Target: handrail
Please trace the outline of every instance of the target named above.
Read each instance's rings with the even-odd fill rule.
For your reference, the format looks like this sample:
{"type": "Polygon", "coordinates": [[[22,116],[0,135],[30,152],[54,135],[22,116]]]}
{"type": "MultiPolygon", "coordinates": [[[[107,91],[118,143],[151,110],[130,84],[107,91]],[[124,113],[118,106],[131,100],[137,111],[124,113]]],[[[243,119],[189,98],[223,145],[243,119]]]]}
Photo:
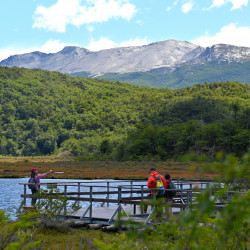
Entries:
{"type": "MultiPolygon", "coordinates": [[[[104,181],[91,182],[89,181],[79,182],[81,181],[69,182],[54,182],[35,184],[40,186],[51,185],[55,185],[58,187],[64,187],[63,192],[57,192],[56,195],[62,195],[66,198],[69,198],[69,196],[78,196],[76,197],[70,197],[70,200],[81,201],[89,201],[90,203],[95,202],[102,202],[102,207],[106,203],[108,207],[110,203],[119,203],[124,202],[124,204],[135,204],[136,200],[142,201],[148,197],[144,195],[151,192],[155,195],[156,188],[147,188],[143,181],[119,180],[120,181],[113,180],[105,181],[107,185],[102,185],[97,186],[92,184],[99,183],[104,184],[104,181]],[[92,197],[95,195],[106,195],[106,198],[100,198],[92,197]],[[77,191],[68,190],[68,187],[76,187],[77,191]],[[120,185],[111,186],[110,183],[119,183],[120,185]],[[89,191],[82,191],[81,188],[89,188],[89,191]],[[101,191],[94,191],[95,188],[101,188],[101,191]],[[123,194],[131,195],[127,197],[122,197],[123,194]],[[117,198],[109,197],[112,195],[117,195],[117,198]],[[122,184],[123,182],[127,183],[130,182],[130,184],[122,184]],[[89,198],[83,197],[81,196],[89,196],[89,198]],[[141,182],[141,184],[137,184],[137,182],[141,182]]],[[[176,184],[176,186],[181,187],[174,190],[177,192],[176,198],[183,202],[186,200],[186,205],[188,205],[192,202],[193,198],[193,194],[198,193],[205,189],[205,187],[201,185],[199,189],[193,187],[193,185],[197,186],[197,183],[189,183],[189,185],[186,185],[186,181],[181,182],[179,180],[176,184]]],[[[27,187],[28,183],[20,183],[20,185],[24,185],[24,192],[21,196],[24,200],[24,205],[26,205],[26,199],[29,198],[35,197],[35,195],[27,194],[27,187]]],[[[244,192],[231,191],[227,191],[226,194],[244,194],[244,192]]],[[[45,197],[53,196],[56,194],[46,194],[45,197]]],[[[90,214],[92,213],[92,204],[90,209],[90,214]]],[[[63,211],[66,215],[66,206],[63,211]]],[[[202,184],[206,184],[208,183],[202,182],[202,184]]]]}

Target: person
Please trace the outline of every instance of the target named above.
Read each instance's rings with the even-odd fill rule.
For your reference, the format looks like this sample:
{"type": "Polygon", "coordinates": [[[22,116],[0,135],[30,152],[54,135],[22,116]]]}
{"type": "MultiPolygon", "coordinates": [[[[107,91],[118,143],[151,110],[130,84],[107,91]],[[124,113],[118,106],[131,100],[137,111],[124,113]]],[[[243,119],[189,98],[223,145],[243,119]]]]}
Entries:
{"type": "MultiPolygon", "coordinates": [[[[147,187],[150,189],[152,188],[152,189],[156,188],[156,185],[157,179],[160,179],[164,185],[165,181],[165,180],[163,176],[158,174],[159,173],[155,170],[157,169],[153,167],[151,168],[150,169],[150,175],[148,179],[147,187]]],[[[154,193],[154,190],[151,190],[149,197],[150,198],[152,198],[154,193]]],[[[147,205],[144,205],[143,209],[145,214],[147,211],[147,205]]],[[[157,197],[155,198],[159,198],[163,196],[159,194],[155,196],[157,197]]]]}
{"type": "Polygon", "coordinates": [[[165,189],[169,189],[170,187],[169,183],[172,181],[171,178],[170,174],[168,173],[166,173],[164,177],[165,177],[165,184],[164,182],[165,189]]]}
{"type": "MultiPolygon", "coordinates": [[[[164,185],[165,189],[171,189],[170,188],[170,184],[172,181],[171,177],[169,173],[166,173],[165,176],[165,180],[164,185]]],[[[173,196],[171,191],[168,191],[166,190],[164,194],[164,197],[168,200],[166,201],[171,201],[173,200],[173,196]]]]}
{"type": "MultiPolygon", "coordinates": [[[[42,174],[38,174],[38,169],[36,168],[32,168],[31,171],[31,178],[34,178],[36,185],[35,183],[34,188],[31,189],[32,193],[32,195],[36,194],[39,191],[40,187],[40,179],[43,178],[52,172],[54,171],[50,170],[49,172],[42,174]]],[[[37,199],[37,197],[34,197],[35,198],[32,198],[31,204],[33,207],[36,203],[37,199]]]]}
{"type": "MultiPolygon", "coordinates": [[[[165,181],[165,180],[163,176],[158,174],[159,173],[155,170],[157,169],[153,167],[151,168],[150,169],[150,175],[148,179],[147,187],[150,188],[156,188],[156,180],[157,182],[156,178],[157,180],[160,176],[160,179],[163,183],[164,185],[165,181]]],[[[154,190],[151,190],[151,195],[153,195],[154,190]]],[[[159,194],[158,197],[160,196],[159,194]]]]}

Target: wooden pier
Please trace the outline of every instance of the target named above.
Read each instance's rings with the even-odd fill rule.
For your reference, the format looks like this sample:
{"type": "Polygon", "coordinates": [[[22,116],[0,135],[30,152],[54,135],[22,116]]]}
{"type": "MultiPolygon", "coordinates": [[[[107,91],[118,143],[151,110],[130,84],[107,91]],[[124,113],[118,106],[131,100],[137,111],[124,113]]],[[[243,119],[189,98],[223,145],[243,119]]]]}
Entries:
{"type": "MultiPolygon", "coordinates": [[[[96,181],[68,182],[46,183],[41,183],[40,185],[42,189],[47,188],[56,188],[57,192],[48,194],[44,197],[40,197],[41,200],[49,196],[56,197],[56,195],[60,195],[64,197],[69,201],[77,203],[81,208],[76,212],[72,214],[66,206],[63,208],[62,214],[65,218],[69,218],[92,224],[113,225],[119,218],[122,213],[122,220],[129,220],[146,224],[150,222],[156,206],[148,206],[148,210],[145,214],[140,207],[142,203],[150,199],[156,199],[155,189],[148,189],[146,185],[147,181],[96,181]],[[149,198],[149,195],[153,191],[153,195],[149,198]]],[[[173,199],[170,204],[171,209],[173,214],[179,213],[180,211],[187,210],[192,203],[196,194],[208,187],[212,183],[204,181],[175,181],[177,195],[173,199]]],[[[24,206],[28,205],[26,200],[36,196],[27,193],[27,187],[28,183],[19,183],[24,186],[24,192],[21,196],[24,200],[24,206]]],[[[221,209],[225,204],[218,204],[216,209],[221,209]]]]}

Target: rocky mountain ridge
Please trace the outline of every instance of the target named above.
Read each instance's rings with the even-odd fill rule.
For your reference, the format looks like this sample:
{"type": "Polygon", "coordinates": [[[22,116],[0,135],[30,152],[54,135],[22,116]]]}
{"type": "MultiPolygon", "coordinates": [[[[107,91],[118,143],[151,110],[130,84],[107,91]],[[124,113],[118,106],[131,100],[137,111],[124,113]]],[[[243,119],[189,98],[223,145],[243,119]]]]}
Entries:
{"type": "Polygon", "coordinates": [[[100,76],[107,73],[119,73],[119,74],[131,72],[144,72],[163,67],[171,71],[184,65],[197,65],[212,62],[241,62],[250,61],[250,47],[239,47],[231,45],[219,44],[206,48],[184,41],[168,40],[141,46],[115,48],[98,51],[91,51],[84,48],[69,46],[58,52],[48,54],[40,52],[35,52],[18,55],[14,55],[0,62],[0,66],[32,68],[37,68],[65,73],[88,72],[92,76],[100,76]]]}

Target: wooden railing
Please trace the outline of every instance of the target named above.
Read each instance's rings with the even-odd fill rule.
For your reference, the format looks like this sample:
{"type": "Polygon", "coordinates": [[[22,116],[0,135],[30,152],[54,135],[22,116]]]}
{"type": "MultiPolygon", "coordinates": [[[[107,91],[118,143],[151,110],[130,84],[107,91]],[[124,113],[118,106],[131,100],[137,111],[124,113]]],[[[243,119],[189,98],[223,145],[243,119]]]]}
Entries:
{"type": "MultiPolygon", "coordinates": [[[[79,203],[84,202],[88,204],[87,208],[85,209],[80,217],[82,221],[88,213],[88,221],[92,221],[93,204],[100,203],[99,207],[105,207],[105,203],[108,208],[112,203],[112,206],[117,205],[117,208],[109,222],[110,223],[118,212],[125,211],[123,205],[130,205],[134,206],[134,215],[136,212],[136,206],[140,205],[144,201],[148,199],[156,199],[156,189],[148,189],[146,185],[148,183],[141,181],[100,181],[96,182],[92,181],[87,181],[83,182],[68,182],[46,183],[39,184],[41,188],[46,187],[50,187],[59,189],[59,192],[49,193],[38,197],[42,199],[50,197],[58,197],[58,195],[66,197],[69,201],[73,201],[79,203]],[[148,195],[152,192],[154,193],[149,197],[148,195]]],[[[175,182],[177,188],[176,191],[176,195],[171,203],[171,207],[179,208],[181,210],[187,209],[193,201],[196,194],[199,193],[211,184],[208,182],[189,182],[185,181],[181,182],[175,182]]],[[[24,200],[24,206],[27,202],[27,199],[36,197],[35,195],[27,194],[27,187],[28,183],[19,183],[24,186],[24,192],[21,196],[24,200]]],[[[228,195],[232,195],[240,192],[235,192],[227,192],[228,195]]],[[[217,209],[221,209],[223,206],[218,204],[217,209]]],[[[65,205],[64,210],[66,215],[67,209],[65,205]]]]}

